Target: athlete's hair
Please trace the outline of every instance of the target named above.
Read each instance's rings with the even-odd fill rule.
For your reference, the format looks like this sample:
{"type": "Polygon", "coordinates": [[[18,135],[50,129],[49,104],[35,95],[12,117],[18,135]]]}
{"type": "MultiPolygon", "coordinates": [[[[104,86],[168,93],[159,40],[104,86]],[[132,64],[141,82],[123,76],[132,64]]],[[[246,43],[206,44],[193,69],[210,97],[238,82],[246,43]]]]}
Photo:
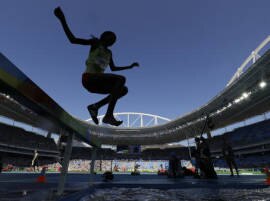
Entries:
{"type": "Polygon", "coordinates": [[[107,31],[103,32],[100,36],[100,38],[96,37],[96,36],[91,34],[92,39],[98,41],[96,42],[101,41],[106,41],[109,46],[113,44],[115,43],[113,42],[115,42],[117,38],[115,33],[111,31],[107,31]],[[107,40],[109,39],[110,41],[107,40]]]}
{"type": "Polygon", "coordinates": [[[101,41],[102,39],[110,37],[114,39],[115,42],[116,38],[116,34],[114,32],[110,31],[107,31],[103,32],[100,36],[101,41]]]}

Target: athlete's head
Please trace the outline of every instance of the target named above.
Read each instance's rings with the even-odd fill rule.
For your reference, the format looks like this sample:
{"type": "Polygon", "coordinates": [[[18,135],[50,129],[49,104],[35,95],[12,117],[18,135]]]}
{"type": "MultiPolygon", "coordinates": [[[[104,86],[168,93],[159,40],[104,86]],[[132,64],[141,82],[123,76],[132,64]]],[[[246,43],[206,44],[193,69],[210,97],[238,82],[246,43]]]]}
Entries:
{"type": "Polygon", "coordinates": [[[110,46],[114,44],[116,40],[116,36],[114,32],[108,31],[106,31],[102,33],[100,37],[100,41],[101,41],[103,45],[108,46],[110,46]]]}

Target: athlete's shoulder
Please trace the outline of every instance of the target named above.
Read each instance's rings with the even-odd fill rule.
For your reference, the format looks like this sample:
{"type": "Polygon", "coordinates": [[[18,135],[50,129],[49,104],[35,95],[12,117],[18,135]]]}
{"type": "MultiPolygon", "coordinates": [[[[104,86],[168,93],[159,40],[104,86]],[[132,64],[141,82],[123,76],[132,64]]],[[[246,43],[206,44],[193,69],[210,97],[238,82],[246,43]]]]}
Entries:
{"type": "Polygon", "coordinates": [[[111,55],[112,53],[112,51],[111,50],[107,48],[107,50],[111,55]]]}

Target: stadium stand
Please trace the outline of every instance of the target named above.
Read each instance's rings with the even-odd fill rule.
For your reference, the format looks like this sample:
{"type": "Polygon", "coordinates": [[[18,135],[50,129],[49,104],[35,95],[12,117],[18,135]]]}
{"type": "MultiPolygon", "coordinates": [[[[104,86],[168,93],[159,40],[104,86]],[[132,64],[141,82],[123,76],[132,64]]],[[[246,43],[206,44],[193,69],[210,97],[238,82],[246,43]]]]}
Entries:
{"type": "Polygon", "coordinates": [[[221,157],[221,150],[223,143],[224,135],[231,145],[234,151],[237,163],[240,168],[252,168],[269,166],[270,164],[270,120],[266,120],[260,122],[239,128],[236,129],[230,132],[225,133],[222,135],[213,137],[210,141],[210,147],[212,154],[215,159],[214,162],[215,166],[222,167],[228,167],[224,161],[221,157]]]}
{"type": "Polygon", "coordinates": [[[52,138],[47,138],[43,136],[30,132],[18,127],[16,127],[2,123],[0,123],[0,153],[3,157],[3,163],[15,165],[20,166],[30,166],[33,155],[35,149],[37,149],[39,154],[39,160],[40,164],[52,163],[56,161],[57,157],[59,154],[56,144],[52,138]]]}
{"type": "MultiPolygon", "coordinates": [[[[92,148],[84,147],[73,147],[72,150],[71,160],[74,159],[78,159],[91,160],[92,148]]],[[[110,160],[116,158],[116,152],[110,149],[99,149],[97,150],[96,159],[98,160],[102,159],[103,160],[110,160]]]]}
{"type": "Polygon", "coordinates": [[[225,133],[222,135],[213,137],[210,142],[211,150],[214,151],[219,150],[222,146],[223,140],[223,136],[227,137],[226,138],[234,149],[245,148],[245,147],[249,148],[259,146],[261,146],[262,149],[264,144],[265,145],[270,144],[270,120],[267,120],[236,129],[230,132],[225,133]]]}
{"type": "Polygon", "coordinates": [[[177,147],[171,148],[167,147],[169,148],[159,149],[147,149],[142,152],[142,159],[147,160],[169,160],[171,153],[175,153],[178,157],[179,159],[184,160],[188,160],[189,158],[188,148],[186,147],[177,147]]]}
{"type": "MultiPolygon", "coordinates": [[[[171,148],[157,149],[159,148],[151,149],[147,149],[142,152],[139,154],[122,153],[118,153],[115,151],[111,149],[98,149],[97,151],[97,155],[96,159],[99,160],[115,160],[130,159],[155,160],[168,160],[172,152],[176,153],[179,157],[180,158],[184,160],[188,160],[189,159],[188,148],[186,147],[178,147],[180,148],[173,147],[175,148],[171,148]]],[[[73,147],[72,152],[71,159],[81,159],[90,160],[91,158],[92,148],[84,147],[73,147]]]]}
{"type": "MultiPolygon", "coordinates": [[[[270,151],[270,119],[257,123],[236,129],[218,136],[214,136],[209,142],[211,152],[216,167],[228,167],[221,156],[221,149],[223,142],[223,137],[226,136],[226,138],[232,146],[236,157],[236,161],[240,168],[263,167],[270,164],[270,159],[269,155],[270,151]]],[[[43,164],[55,163],[61,156],[61,147],[58,147],[52,138],[48,138],[23,129],[2,123],[0,123],[0,154],[4,155],[3,162],[7,164],[11,164],[21,166],[25,166],[29,165],[32,159],[34,149],[37,149],[40,155],[40,163],[43,164]]],[[[190,159],[188,147],[180,146],[163,146],[160,148],[158,147],[148,148],[137,154],[123,153],[118,153],[111,149],[97,149],[97,160],[131,160],[135,159],[150,160],[168,160],[171,153],[175,153],[181,160],[188,160],[190,159]]],[[[74,146],[72,150],[71,160],[91,160],[92,147],[78,147],[74,146]]],[[[194,147],[190,147],[191,153],[194,147]]]]}
{"type": "Polygon", "coordinates": [[[33,148],[33,149],[57,151],[57,147],[53,139],[51,138],[47,138],[43,136],[35,134],[31,132],[26,131],[21,128],[16,127],[7,125],[2,123],[0,123],[0,140],[2,145],[6,145],[27,148],[33,148]]]}

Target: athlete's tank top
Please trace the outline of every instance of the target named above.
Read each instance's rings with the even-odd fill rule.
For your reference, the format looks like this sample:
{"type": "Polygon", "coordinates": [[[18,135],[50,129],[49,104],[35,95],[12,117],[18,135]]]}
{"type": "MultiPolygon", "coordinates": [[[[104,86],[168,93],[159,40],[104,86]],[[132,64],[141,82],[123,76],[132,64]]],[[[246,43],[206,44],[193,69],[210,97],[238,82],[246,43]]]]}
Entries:
{"type": "Polygon", "coordinates": [[[86,61],[86,68],[85,72],[88,73],[103,73],[108,65],[109,65],[111,57],[111,52],[107,49],[105,48],[101,45],[100,45],[93,50],[90,50],[88,57],[86,61]]]}

